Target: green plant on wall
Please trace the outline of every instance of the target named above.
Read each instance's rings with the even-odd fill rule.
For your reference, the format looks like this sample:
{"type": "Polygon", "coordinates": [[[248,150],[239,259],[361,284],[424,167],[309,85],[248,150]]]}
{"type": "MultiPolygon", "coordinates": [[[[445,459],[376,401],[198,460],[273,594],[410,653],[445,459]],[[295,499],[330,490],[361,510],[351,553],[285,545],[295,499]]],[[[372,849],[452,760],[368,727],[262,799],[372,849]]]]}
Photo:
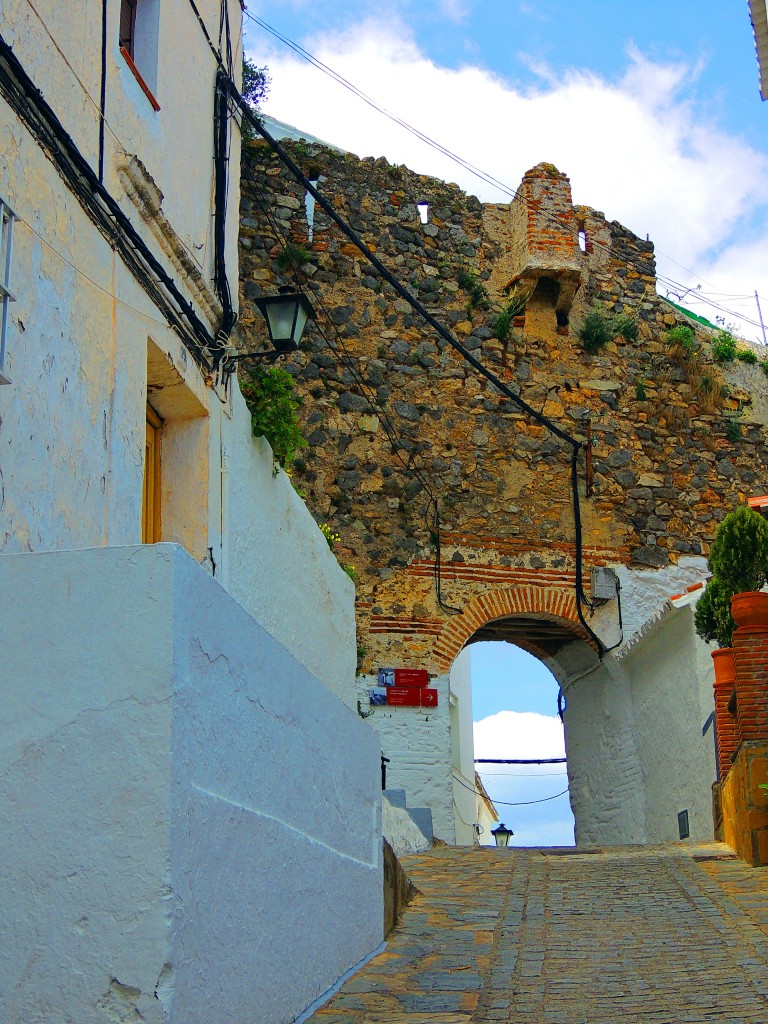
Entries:
{"type": "Polygon", "coordinates": [[[298,417],[301,402],[294,392],[293,377],[281,367],[256,367],[240,379],[240,389],[251,413],[253,434],[264,437],[272,447],[276,471],[278,465],[288,470],[300,449],[306,447],[307,443],[302,433],[298,417]]]}
{"type": "Polygon", "coordinates": [[[293,243],[287,243],[276,258],[277,265],[282,269],[297,268],[311,261],[312,253],[306,249],[293,243]]]}
{"type": "Polygon", "coordinates": [[[757,355],[752,349],[737,348],[736,353],[736,359],[749,365],[755,365],[758,361],[757,355]]]}
{"type": "Polygon", "coordinates": [[[524,314],[530,297],[530,293],[525,293],[514,288],[508,297],[508,302],[502,312],[497,318],[494,327],[494,335],[498,340],[503,342],[508,339],[513,319],[524,314]]]}
{"type": "Polygon", "coordinates": [[[726,363],[731,362],[736,358],[737,348],[736,341],[733,335],[728,329],[721,328],[712,343],[712,353],[715,360],[720,363],[726,363]]]}
{"type": "Polygon", "coordinates": [[[613,319],[604,309],[595,303],[592,308],[587,312],[582,322],[576,329],[576,335],[580,340],[585,351],[590,354],[596,353],[616,336],[613,319]]]}
{"type": "Polygon", "coordinates": [[[467,292],[469,299],[469,304],[468,309],[484,309],[488,307],[489,301],[487,289],[472,271],[465,267],[460,269],[457,275],[457,282],[462,289],[467,292]]]}

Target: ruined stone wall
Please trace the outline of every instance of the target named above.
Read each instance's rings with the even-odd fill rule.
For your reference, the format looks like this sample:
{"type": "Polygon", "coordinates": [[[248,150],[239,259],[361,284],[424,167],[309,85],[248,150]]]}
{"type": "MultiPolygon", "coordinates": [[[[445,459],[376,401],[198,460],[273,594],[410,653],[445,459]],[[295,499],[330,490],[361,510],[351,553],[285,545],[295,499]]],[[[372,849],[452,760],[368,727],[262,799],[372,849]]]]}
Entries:
{"type": "MultiPolygon", "coordinates": [[[[444,672],[471,630],[450,608],[473,609],[478,621],[535,605],[578,626],[573,600],[574,531],[568,448],[483,380],[386,284],[318,207],[309,230],[304,191],[264,145],[253,145],[243,157],[241,269],[244,345],[259,348],[264,334],[252,298],[286,283],[304,288],[318,308],[318,325],[309,328],[307,346],[284,362],[304,399],[302,415],[309,446],[296,462],[292,477],[319,522],[328,522],[342,539],[338,554],[359,572],[357,607],[363,669],[390,663],[444,672]],[[441,608],[435,583],[435,499],[439,506],[442,549],[441,608]]],[[[688,554],[703,555],[724,512],[765,488],[767,457],[762,424],[746,409],[736,432],[728,417],[753,393],[766,390],[761,368],[739,366],[740,388],[721,395],[728,373],[712,365],[702,329],[703,356],[692,364],[670,349],[663,332],[684,318],[656,295],[653,246],[592,209],[571,206],[567,178],[546,164],[527,172],[525,185],[540,205],[533,216],[525,204],[484,206],[457,187],[372,158],[363,159],[300,143],[285,147],[371,249],[471,352],[536,408],[578,439],[593,438],[594,490],[585,497],[585,456],[580,456],[585,573],[596,563],[661,568],[688,554]],[[585,354],[575,332],[595,299],[609,312],[635,316],[639,335],[633,342],[617,337],[594,355],[585,354]],[[533,286],[526,314],[503,341],[494,336],[495,321],[508,300],[504,287],[533,286]],[[553,214],[559,252],[547,264],[547,243],[530,230],[553,214]],[[416,204],[428,204],[428,220],[422,224],[416,204]],[[579,249],[578,230],[586,234],[586,252],[579,249]],[[546,211],[549,194],[556,197],[556,209],[546,211]]]]}

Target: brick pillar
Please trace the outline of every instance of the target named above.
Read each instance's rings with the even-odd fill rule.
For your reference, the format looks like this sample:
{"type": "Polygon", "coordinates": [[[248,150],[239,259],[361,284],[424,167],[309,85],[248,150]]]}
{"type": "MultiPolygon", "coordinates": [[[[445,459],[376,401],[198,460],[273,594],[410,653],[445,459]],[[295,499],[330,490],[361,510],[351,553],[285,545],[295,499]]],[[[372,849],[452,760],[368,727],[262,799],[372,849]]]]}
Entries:
{"type": "Polygon", "coordinates": [[[740,742],[768,741],[768,626],[740,626],[733,633],[737,698],[737,716],[740,742]]]}
{"type": "Polygon", "coordinates": [[[740,743],[737,719],[727,708],[733,691],[734,678],[728,679],[717,679],[714,684],[715,724],[716,731],[719,778],[724,779],[731,767],[733,757],[740,743]]]}

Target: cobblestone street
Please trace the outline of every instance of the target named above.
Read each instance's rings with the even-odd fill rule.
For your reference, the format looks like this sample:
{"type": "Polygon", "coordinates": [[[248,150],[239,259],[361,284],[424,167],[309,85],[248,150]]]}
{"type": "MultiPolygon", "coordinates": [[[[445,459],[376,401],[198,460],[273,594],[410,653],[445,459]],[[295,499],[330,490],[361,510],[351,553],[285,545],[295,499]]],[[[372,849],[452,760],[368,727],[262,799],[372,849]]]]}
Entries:
{"type": "Polygon", "coordinates": [[[596,851],[441,848],[402,861],[420,892],[389,939],[387,949],[346,982],[338,994],[309,1019],[317,1024],[485,1024],[502,1021],[535,1024],[631,1024],[635,1022],[765,1024],[768,1019],[768,872],[735,859],[727,847],[715,843],[694,847],[615,848],[596,851]]]}

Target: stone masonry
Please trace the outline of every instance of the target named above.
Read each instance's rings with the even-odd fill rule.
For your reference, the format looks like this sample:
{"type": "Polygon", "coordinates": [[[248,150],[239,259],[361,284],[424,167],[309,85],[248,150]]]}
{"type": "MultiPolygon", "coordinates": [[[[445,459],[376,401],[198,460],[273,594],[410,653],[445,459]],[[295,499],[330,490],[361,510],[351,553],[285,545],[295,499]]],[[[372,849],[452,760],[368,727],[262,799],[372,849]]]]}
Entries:
{"type": "MultiPolygon", "coordinates": [[[[293,476],[318,522],[326,522],[342,537],[336,553],[358,571],[357,609],[362,671],[388,664],[445,672],[464,643],[488,620],[525,614],[563,621],[583,637],[575,605],[574,525],[568,449],[483,380],[388,287],[317,205],[310,217],[304,191],[265,145],[253,144],[244,153],[241,231],[241,324],[244,346],[260,347],[262,327],[252,299],[286,284],[306,290],[319,312],[303,349],[285,362],[303,399],[302,418],[309,445],[294,463],[293,476]],[[439,599],[435,568],[437,539],[442,552],[439,599]]],[[[603,564],[662,569],[686,555],[704,555],[724,512],[764,489],[768,456],[764,434],[766,378],[760,366],[719,367],[711,358],[712,331],[694,324],[701,351],[692,360],[664,336],[686,318],[656,294],[653,245],[593,209],[573,206],[567,177],[547,163],[529,170],[513,203],[484,205],[452,185],[375,158],[360,159],[315,145],[284,143],[291,155],[367,245],[469,350],[533,406],[584,443],[591,436],[592,478],[582,452],[579,464],[586,582],[590,567],[603,564]],[[594,301],[611,315],[628,314],[638,326],[637,340],[612,339],[595,355],[586,354],[575,333],[594,301]],[[496,324],[511,295],[528,301],[506,336],[496,324]]]]}
{"type": "Polygon", "coordinates": [[[646,849],[540,850],[441,849],[404,859],[420,893],[389,940],[387,949],[344,984],[341,991],[308,1019],[314,1024],[490,1024],[534,1021],[538,1024],[672,1024],[765,1024],[768,982],[768,879],[740,862],[720,844],[686,850],[676,845],[646,849]]]}

